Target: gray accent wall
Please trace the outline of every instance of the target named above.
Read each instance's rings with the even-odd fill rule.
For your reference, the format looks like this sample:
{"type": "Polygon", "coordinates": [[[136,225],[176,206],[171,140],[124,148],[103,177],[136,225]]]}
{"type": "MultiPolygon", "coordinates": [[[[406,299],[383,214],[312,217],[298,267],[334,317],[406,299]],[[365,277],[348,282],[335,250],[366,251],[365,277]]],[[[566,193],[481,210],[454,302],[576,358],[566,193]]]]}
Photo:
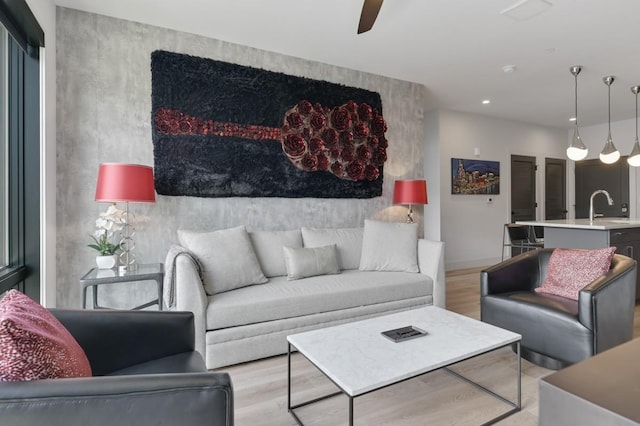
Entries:
{"type": "MultiPolygon", "coordinates": [[[[87,247],[97,216],[109,205],[96,203],[94,197],[98,167],[101,162],[121,162],[153,165],[153,148],[151,136],[151,84],[150,55],[153,50],[162,49],[362,88],[380,93],[388,126],[388,161],[385,165],[383,195],[372,199],[199,198],[158,196],[155,204],[131,204],[130,209],[135,215],[135,252],[140,263],[162,262],[170,245],[177,242],[177,229],[214,230],[245,224],[249,230],[293,229],[300,227],[361,227],[365,218],[404,221],[407,208],[392,205],[393,182],[397,179],[422,178],[425,135],[424,118],[427,90],[421,85],[279,54],[176,31],[59,7],[56,13],[57,66],[57,306],[77,308],[81,306],[80,277],[95,265],[95,252],[87,247]]],[[[119,284],[110,287],[101,303],[109,306],[127,308],[151,298],[154,293],[153,282],[136,285],[119,284]]],[[[416,209],[418,223],[422,223],[422,207],[416,209]]]]}

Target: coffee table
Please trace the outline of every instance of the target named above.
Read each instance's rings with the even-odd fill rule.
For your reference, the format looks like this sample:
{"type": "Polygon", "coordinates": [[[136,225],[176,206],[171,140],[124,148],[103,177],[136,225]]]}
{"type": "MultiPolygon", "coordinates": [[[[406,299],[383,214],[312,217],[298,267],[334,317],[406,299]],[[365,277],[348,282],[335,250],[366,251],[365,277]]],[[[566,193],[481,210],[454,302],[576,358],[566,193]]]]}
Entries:
{"type": "Polygon", "coordinates": [[[510,410],[483,424],[492,424],[521,409],[521,376],[520,335],[434,306],[429,306],[331,327],[301,333],[288,336],[288,410],[299,425],[303,424],[294,409],[342,394],[348,397],[349,425],[354,425],[354,398],[442,368],[507,404],[510,410]],[[512,344],[516,344],[517,370],[517,401],[511,401],[447,368],[453,364],[512,344]],[[291,354],[294,347],[338,387],[340,391],[294,405],[291,404],[291,354]],[[427,331],[427,335],[400,342],[394,342],[380,334],[384,331],[411,326],[427,331]]]}

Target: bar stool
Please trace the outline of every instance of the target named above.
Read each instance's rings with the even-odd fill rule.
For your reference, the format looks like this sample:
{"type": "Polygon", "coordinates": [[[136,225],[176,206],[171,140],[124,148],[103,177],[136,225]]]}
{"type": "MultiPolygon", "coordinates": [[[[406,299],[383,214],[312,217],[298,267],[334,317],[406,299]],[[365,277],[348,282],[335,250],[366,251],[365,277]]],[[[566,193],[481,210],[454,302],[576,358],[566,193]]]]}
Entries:
{"type": "Polygon", "coordinates": [[[503,230],[503,237],[502,260],[504,261],[505,256],[504,253],[507,247],[511,248],[511,256],[513,256],[513,248],[517,249],[519,254],[544,247],[544,243],[537,238],[534,226],[513,224],[505,224],[503,230]]]}

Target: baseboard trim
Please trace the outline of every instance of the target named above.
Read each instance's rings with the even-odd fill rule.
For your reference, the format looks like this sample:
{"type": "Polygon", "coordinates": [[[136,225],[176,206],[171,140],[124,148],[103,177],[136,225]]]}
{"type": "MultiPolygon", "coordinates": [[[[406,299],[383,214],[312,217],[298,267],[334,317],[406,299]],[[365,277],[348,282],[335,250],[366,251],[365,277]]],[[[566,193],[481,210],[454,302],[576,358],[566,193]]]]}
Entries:
{"type": "Polygon", "coordinates": [[[451,271],[456,270],[467,269],[480,268],[500,263],[501,259],[499,258],[487,258],[485,259],[471,260],[467,261],[453,262],[445,263],[445,271],[451,271]]]}

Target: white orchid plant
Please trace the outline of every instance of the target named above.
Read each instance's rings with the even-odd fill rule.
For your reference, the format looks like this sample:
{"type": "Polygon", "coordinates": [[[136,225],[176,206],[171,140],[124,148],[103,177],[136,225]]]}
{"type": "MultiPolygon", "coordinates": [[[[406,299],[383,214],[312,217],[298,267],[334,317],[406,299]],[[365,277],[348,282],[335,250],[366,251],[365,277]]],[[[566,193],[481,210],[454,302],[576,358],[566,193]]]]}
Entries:
{"type": "Polygon", "coordinates": [[[114,255],[120,248],[120,243],[113,243],[115,233],[121,230],[125,221],[125,212],[117,208],[115,204],[113,204],[104,212],[100,213],[99,218],[95,221],[96,230],[91,237],[95,243],[93,244],[89,244],[88,247],[92,248],[99,252],[102,256],[114,255]]]}

